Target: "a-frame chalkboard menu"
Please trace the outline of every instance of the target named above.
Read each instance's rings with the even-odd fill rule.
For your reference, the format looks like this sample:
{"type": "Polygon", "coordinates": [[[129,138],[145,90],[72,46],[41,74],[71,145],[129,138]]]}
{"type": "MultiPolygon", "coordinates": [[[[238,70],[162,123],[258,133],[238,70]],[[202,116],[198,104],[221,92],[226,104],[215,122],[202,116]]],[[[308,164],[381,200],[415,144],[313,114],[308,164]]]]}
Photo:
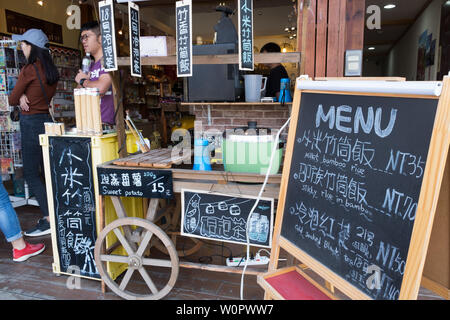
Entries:
{"type": "Polygon", "coordinates": [[[51,181],[46,182],[52,184],[53,202],[50,207],[54,210],[54,224],[57,231],[53,233],[56,238],[56,248],[54,248],[54,256],[59,258],[59,265],[60,273],[74,273],[85,278],[100,279],[94,257],[94,246],[97,238],[96,221],[96,211],[94,181],[92,163],[91,138],[79,137],[64,137],[50,136],[48,140],[49,150],[49,159],[51,174],[51,181]]]}
{"type": "Polygon", "coordinates": [[[320,81],[298,80],[293,107],[276,220],[269,273],[276,271],[281,247],[323,279],[328,285],[352,299],[417,299],[419,288],[449,146],[450,110],[450,80],[446,77],[443,82],[335,81],[320,81]]]}

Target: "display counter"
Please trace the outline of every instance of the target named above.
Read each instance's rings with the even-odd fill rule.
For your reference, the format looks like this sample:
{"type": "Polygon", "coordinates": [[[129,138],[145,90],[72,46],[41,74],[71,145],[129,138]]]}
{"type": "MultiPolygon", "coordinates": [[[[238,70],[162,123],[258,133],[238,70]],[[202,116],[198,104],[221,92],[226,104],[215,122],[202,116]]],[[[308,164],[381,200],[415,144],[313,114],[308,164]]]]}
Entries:
{"type": "MultiPolygon", "coordinates": [[[[155,150],[145,154],[140,154],[107,162],[97,166],[101,188],[102,199],[112,200],[118,219],[104,226],[95,245],[95,259],[103,281],[117,294],[127,299],[161,299],[174,287],[178,274],[179,267],[225,272],[240,272],[236,268],[219,265],[209,265],[187,262],[179,262],[178,256],[190,255],[199,249],[203,243],[194,238],[179,239],[182,222],[183,202],[182,198],[184,190],[194,190],[208,194],[221,194],[234,197],[255,198],[260,192],[265,176],[261,174],[225,172],[222,165],[213,165],[211,171],[202,171],[192,170],[190,164],[173,164],[171,168],[161,169],[161,151],[155,150]],[[130,194],[131,188],[133,195],[150,199],[144,219],[131,219],[130,211],[124,205],[124,198],[117,195],[130,194]],[[151,291],[150,295],[135,294],[126,286],[134,271],[138,271],[151,291]],[[155,275],[147,274],[143,266],[168,268],[171,276],[163,286],[156,287],[151,278],[155,275]],[[122,281],[116,281],[106,270],[110,263],[120,264],[127,271],[122,281]],[[119,176],[139,177],[138,183],[112,184],[110,180],[114,175],[119,176]],[[167,254],[164,258],[153,250],[153,246],[167,254]],[[111,234],[117,236],[111,242],[107,239],[111,234]],[[171,201],[173,205],[169,207],[166,202],[171,201]],[[125,231],[122,236],[119,228],[125,231]],[[181,246],[176,246],[180,239],[181,246]],[[151,248],[149,253],[147,247],[151,248]]],[[[278,199],[281,177],[280,173],[268,176],[268,183],[262,193],[262,197],[278,199]]],[[[257,274],[263,272],[249,269],[247,274],[257,274]]]]}

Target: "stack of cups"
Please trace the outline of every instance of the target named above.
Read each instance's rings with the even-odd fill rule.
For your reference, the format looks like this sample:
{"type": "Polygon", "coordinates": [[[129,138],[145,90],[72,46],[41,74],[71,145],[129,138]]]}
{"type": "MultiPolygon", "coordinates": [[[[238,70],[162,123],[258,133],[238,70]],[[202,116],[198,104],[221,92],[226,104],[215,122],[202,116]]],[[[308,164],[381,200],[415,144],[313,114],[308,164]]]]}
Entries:
{"type": "Polygon", "coordinates": [[[102,128],[100,106],[100,96],[98,88],[82,88],[80,89],[75,89],[74,93],[76,125],[78,134],[87,135],[102,135],[102,128]]]}

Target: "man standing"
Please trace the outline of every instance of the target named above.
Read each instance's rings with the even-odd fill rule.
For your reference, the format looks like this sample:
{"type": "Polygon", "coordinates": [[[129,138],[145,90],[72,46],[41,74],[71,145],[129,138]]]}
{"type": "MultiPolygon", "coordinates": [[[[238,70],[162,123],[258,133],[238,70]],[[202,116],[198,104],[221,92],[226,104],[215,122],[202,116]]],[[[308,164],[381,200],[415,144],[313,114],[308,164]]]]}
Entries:
{"type": "Polygon", "coordinates": [[[78,88],[98,88],[101,98],[101,116],[102,122],[111,125],[115,124],[114,113],[114,102],[112,92],[112,78],[110,74],[103,69],[102,62],[103,54],[102,47],[100,27],[97,21],[85,23],[81,28],[81,33],[80,40],[86,53],[90,53],[90,55],[94,60],[90,66],[90,71],[87,75],[80,70],[75,79],[78,84],[78,88]]]}
{"type": "MultiPolygon", "coordinates": [[[[268,64],[269,68],[270,68],[270,72],[269,76],[267,80],[266,92],[265,97],[276,97],[277,101],[279,100],[280,92],[280,83],[282,78],[289,78],[286,70],[279,62],[274,64],[268,64]]],[[[273,42],[265,44],[260,51],[262,53],[282,52],[280,46],[273,42]]]]}

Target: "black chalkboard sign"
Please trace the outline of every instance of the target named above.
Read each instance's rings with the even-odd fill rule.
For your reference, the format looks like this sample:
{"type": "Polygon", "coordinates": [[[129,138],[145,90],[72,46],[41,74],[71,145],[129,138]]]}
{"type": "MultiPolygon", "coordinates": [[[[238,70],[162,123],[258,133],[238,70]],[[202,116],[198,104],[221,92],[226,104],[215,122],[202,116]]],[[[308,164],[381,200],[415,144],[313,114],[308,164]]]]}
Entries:
{"type": "Polygon", "coordinates": [[[99,194],[107,196],[133,197],[152,198],[164,198],[166,199],[173,198],[173,191],[172,172],[169,170],[144,170],[120,169],[97,167],[97,171],[99,186],[99,194]]]}
{"type": "Polygon", "coordinates": [[[256,201],[256,198],[245,196],[232,196],[195,190],[182,190],[182,234],[188,236],[237,243],[247,243],[246,227],[248,222],[249,244],[261,247],[271,247],[273,224],[273,209],[274,203],[273,199],[264,198],[260,200],[249,221],[248,219],[250,212],[256,201]]]}
{"type": "Polygon", "coordinates": [[[129,16],[130,43],[130,52],[131,76],[142,77],[141,68],[140,43],[140,27],[139,6],[131,2],[128,2],[129,16]]]}
{"type": "Polygon", "coordinates": [[[115,35],[114,12],[114,4],[112,0],[99,1],[99,15],[100,21],[99,21],[102,38],[103,64],[105,71],[114,71],[118,69],[117,63],[116,40],[115,35]]]}
{"type": "Polygon", "coordinates": [[[238,0],[239,9],[238,7],[239,33],[239,50],[240,70],[254,70],[253,38],[253,0],[238,0]]]}
{"type": "Polygon", "coordinates": [[[61,272],[68,272],[69,268],[73,270],[80,269],[80,275],[93,278],[100,278],[94,258],[94,247],[97,236],[96,225],[96,212],[91,153],[91,139],[75,137],[53,137],[49,136],[49,145],[50,166],[52,181],[55,222],[58,252],[61,272]]]}
{"type": "Polygon", "coordinates": [[[176,1],[176,10],[175,14],[176,22],[176,38],[177,60],[177,77],[187,77],[192,76],[192,6],[192,2],[193,1],[189,0],[176,1]]]}
{"type": "Polygon", "coordinates": [[[302,93],[299,115],[296,130],[288,181],[281,231],[282,236],[365,294],[374,299],[398,299],[404,273],[432,133],[439,100],[435,99],[318,93],[302,93]]]}

